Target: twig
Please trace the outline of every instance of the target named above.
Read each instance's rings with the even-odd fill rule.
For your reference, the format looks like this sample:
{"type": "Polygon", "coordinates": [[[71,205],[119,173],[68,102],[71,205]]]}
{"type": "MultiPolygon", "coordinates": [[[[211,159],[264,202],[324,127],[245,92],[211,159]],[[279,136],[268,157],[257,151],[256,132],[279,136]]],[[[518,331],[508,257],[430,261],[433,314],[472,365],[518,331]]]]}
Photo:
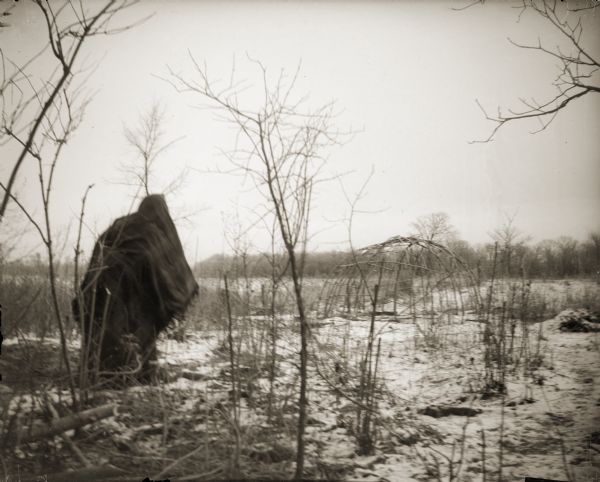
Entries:
{"type": "Polygon", "coordinates": [[[160,479],[169,473],[171,470],[184,461],[192,457],[198,453],[203,449],[205,449],[205,445],[201,445],[181,457],[170,464],[159,473],[152,477],[154,479],[160,479]]]}

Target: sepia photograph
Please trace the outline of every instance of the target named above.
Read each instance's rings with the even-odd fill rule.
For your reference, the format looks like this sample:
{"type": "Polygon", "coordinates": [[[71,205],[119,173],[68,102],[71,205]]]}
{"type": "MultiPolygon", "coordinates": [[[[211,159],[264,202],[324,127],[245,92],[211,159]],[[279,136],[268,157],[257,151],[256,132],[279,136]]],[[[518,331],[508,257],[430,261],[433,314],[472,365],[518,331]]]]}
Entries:
{"type": "Polygon", "coordinates": [[[589,0],[0,0],[0,479],[4,482],[301,480],[387,482],[600,481],[600,1],[589,0]]]}

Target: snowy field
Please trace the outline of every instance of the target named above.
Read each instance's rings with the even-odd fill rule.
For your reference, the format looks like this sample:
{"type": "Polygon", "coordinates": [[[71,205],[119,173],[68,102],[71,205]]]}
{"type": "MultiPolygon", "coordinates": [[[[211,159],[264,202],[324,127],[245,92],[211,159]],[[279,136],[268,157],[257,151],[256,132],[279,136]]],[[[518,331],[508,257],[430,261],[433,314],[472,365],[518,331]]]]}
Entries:
{"type": "MultiPolygon", "coordinates": [[[[373,455],[358,456],[355,423],[358,372],[370,327],[369,317],[349,319],[333,317],[313,322],[311,329],[306,464],[309,477],[373,481],[480,480],[523,480],[527,476],[564,480],[596,480],[600,469],[600,333],[562,333],[558,327],[569,311],[542,322],[516,325],[510,343],[515,362],[505,366],[506,393],[486,391],[484,325],[475,313],[443,317],[443,322],[433,325],[428,318],[395,321],[392,316],[375,321],[375,341],[380,343],[375,398],[374,432],[375,448],[373,455]]],[[[97,403],[116,402],[120,413],[86,428],[76,443],[94,465],[125,467],[152,477],[167,469],[170,476],[194,473],[207,476],[205,480],[225,477],[232,446],[231,375],[225,331],[214,327],[189,333],[182,343],[161,335],[159,363],[167,379],[155,386],[135,386],[120,390],[100,390],[95,395],[97,403]]],[[[255,328],[268,320],[252,316],[232,334],[238,345],[237,361],[239,408],[235,424],[241,441],[242,476],[249,477],[290,475],[293,469],[298,380],[297,370],[298,332],[292,317],[282,319],[276,350],[276,377],[269,379],[267,342],[255,328]]],[[[18,362],[27,362],[23,348],[40,342],[31,337],[7,340],[3,346],[8,354],[2,366],[7,388],[3,386],[4,424],[18,411],[20,424],[42,415],[43,400],[68,401],[68,390],[58,391],[49,376],[32,389],[19,384],[18,362]]],[[[57,438],[19,446],[6,466],[29,466],[42,450],[54,455],[46,461],[49,467],[77,467],[64,440],[57,438]]],[[[586,290],[598,293],[598,286],[581,282],[537,283],[533,288],[549,295],[558,308],[586,290]]],[[[58,339],[46,339],[42,344],[56,357],[58,339]]],[[[68,347],[76,354],[79,340],[72,339],[68,347]]]]}

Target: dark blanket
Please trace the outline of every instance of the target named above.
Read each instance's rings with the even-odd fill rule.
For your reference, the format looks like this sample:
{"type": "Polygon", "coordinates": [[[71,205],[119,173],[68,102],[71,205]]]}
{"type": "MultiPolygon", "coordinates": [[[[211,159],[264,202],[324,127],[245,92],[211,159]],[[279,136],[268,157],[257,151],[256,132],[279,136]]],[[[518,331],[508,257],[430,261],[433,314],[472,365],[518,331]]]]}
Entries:
{"type": "Polygon", "coordinates": [[[92,353],[100,347],[100,369],[115,370],[130,362],[132,354],[131,343],[136,344],[144,362],[155,357],[155,343],[158,333],[166,328],[172,319],[182,316],[198,289],[198,285],[186,260],[180,240],[164,199],[163,195],[150,195],[141,202],[137,212],[117,219],[99,238],[95,245],[90,263],[81,285],[81,292],[73,303],[74,316],[80,323],[83,315],[85,339],[92,353]]]}

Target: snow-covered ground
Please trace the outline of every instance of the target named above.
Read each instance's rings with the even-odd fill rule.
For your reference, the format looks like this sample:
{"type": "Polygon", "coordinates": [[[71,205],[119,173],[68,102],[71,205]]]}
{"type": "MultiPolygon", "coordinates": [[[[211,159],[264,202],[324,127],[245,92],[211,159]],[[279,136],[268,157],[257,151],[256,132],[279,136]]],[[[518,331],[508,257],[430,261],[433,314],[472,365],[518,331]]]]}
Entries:
{"type": "MultiPolygon", "coordinates": [[[[376,321],[376,338],[381,338],[381,354],[378,373],[384,388],[378,403],[380,418],[377,425],[378,439],[375,455],[363,458],[356,455],[356,441],[344,420],[352,420],[355,408],[350,400],[336,396],[324,379],[311,369],[309,417],[314,421],[307,428],[307,458],[309,467],[316,466],[321,472],[364,480],[408,481],[437,479],[450,480],[451,470],[455,480],[482,480],[483,473],[496,478],[501,464],[503,480],[523,480],[526,475],[562,480],[592,480],[600,469],[600,385],[600,335],[596,333],[566,333],[559,331],[560,317],[529,326],[529,350],[541,354],[541,365],[527,374],[519,367],[507,366],[507,394],[482,398],[484,380],[482,324],[472,321],[446,325],[436,328],[436,337],[426,343],[422,333],[410,322],[376,321]],[[482,412],[471,417],[452,415],[436,419],[419,411],[429,406],[471,407],[482,412]]],[[[330,318],[313,328],[312,359],[325,367],[343,359],[348,366],[356,366],[368,335],[369,321],[330,318]]],[[[166,340],[161,347],[168,365],[185,364],[208,378],[198,381],[179,378],[172,386],[204,390],[215,374],[215,365],[210,360],[218,335],[182,344],[166,340]]],[[[280,343],[280,350],[293,356],[296,335],[289,334],[280,343]]],[[[251,416],[249,410],[241,424],[261,423],[265,418],[251,416]]],[[[293,377],[294,368],[291,364],[283,377],[293,377]]],[[[522,333],[516,332],[515,350],[522,340],[522,333]]],[[[221,362],[220,369],[228,365],[221,362]]]]}
{"type": "MultiPolygon", "coordinates": [[[[564,480],[598,480],[600,469],[600,333],[564,333],[558,328],[567,311],[554,318],[535,324],[516,324],[512,353],[519,352],[518,363],[506,365],[506,393],[485,394],[484,326],[474,314],[445,316],[437,325],[427,318],[375,321],[375,343],[381,342],[377,375],[382,387],[377,393],[376,442],[374,455],[358,456],[353,426],[356,416],[357,369],[366,346],[370,325],[369,319],[328,318],[314,323],[311,329],[306,465],[312,476],[372,481],[379,480],[399,481],[450,480],[468,481],[498,480],[498,470],[501,465],[503,481],[522,480],[526,476],[564,480]],[[459,407],[475,409],[471,416],[450,415],[437,418],[422,412],[428,407],[459,407]]],[[[170,408],[171,432],[178,420],[185,420],[178,433],[193,437],[207,437],[211,430],[208,406],[226,414],[230,396],[229,364],[224,330],[209,329],[189,334],[185,342],[178,342],[161,335],[159,364],[165,368],[169,378],[159,387],[138,386],[107,394],[112,399],[129,398],[119,417],[98,422],[118,443],[139,454],[160,453],[166,419],[148,413],[131,401],[132,397],[170,408]]],[[[250,366],[253,358],[241,356],[238,390],[248,391],[242,399],[239,417],[243,435],[273,429],[265,413],[264,399],[269,390],[268,371],[250,366]]],[[[278,342],[279,369],[276,380],[278,403],[282,419],[293,428],[297,395],[298,330],[292,318],[287,318],[278,342]]],[[[538,283],[532,287],[563,306],[589,289],[590,296],[599,288],[576,282],[538,283]]],[[[242,340],[242,353],[251,351],[252,343],[263,343],[261,350],[266,354],[267,339],[253,338],[241,328],[234,333],[234,340],[242,340]]],[[[274,440],[257,437],[249,439],[254,451],[267,447],[274,440]]],[[[294,452],[294,437],[283,436],[282,441],[294,452]]],[[[36,404],[21,397],[22,409],[33,409],[36,404]]],[[[100,461],[115,463],[115,458],[97,452],[100,461]]],[[[50,388],[45,391],[56,402],[59,393],[50,388]]],[[[178,456],[170,452],[163,465],[172,462],[178,456]]],[[[63,391],[59,397],[65,401],[69,392],[63,391]]],[[[58,340],[45,340],[58,348],[58,340]]],[[[77,340],[72,340],[70,348],[76,350],[77,340]]],[[[86,453],[93,459],[91,444],[86,453]]],[[[260,323],[260,317],[254,317],[252,323],[260,323]]],[[[18,342],[9,339],[7,347],[18,342]]]]}

